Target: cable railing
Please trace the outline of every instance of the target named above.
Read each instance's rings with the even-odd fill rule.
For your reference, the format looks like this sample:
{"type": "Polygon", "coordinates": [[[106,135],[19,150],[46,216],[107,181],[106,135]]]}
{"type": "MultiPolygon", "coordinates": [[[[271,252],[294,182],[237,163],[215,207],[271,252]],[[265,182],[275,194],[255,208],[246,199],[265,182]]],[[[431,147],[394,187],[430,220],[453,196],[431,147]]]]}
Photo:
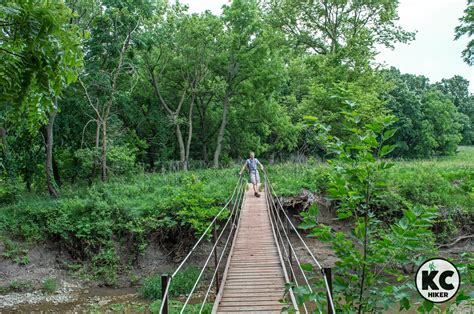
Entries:
{"type": "Polygon", "coordinates": [[[187,295],[185,300],[181,308],[180,313],[184,313],[191,300],[199,286],[202,282],[206,271],[211,267],[210,262],[214,255],[214,270],[208,284],[203,300],[200,305],[198,314],[203,312],[207,301],[211,293],[213,282],[216,286],[216,295],[219,290],[219,269],[231,243],[237,227],[237,223],[240,217],[240,211],[242,204],[245,189],[243,177],[239,177],[231,196],[224,206],[220,210],[209,224],[203,233],[193,246],[189,252],[171,275],[162,275],[162,298],[159,313],[168,314],[169,310],[170,288],[174,277],[182,270],[184,266],[199,246],[205,242],[204,240],[212,229],[213,235],[212,237],[213,245],[195,281],[191,290],[187,295]],[[226,238],[220,253],[218,255],[218,247],[220,240],[226,238]],[[224,221],[220,221],[218,217],[222,217],[228,209],[229,215],[224,221]],[[218,235],[217,232],[220,223],[223,224],[218,235]]]}
{"type": "MultiPolygon", "coordinates": [[[[285,269],[285,273],[288,273],[291,277],[287,279],[289,284],[294,284],[297,288],[301,285],[307,286],[310,292],[313,293],[313,289],[308,278],[307,273],[301,264],[302,256],[297,254],[297,250],[295,250],[295,239],[302,247],[304,252],[310,257],[312,261],[322,274],[327,297],[328,309],[328,313],[336,313],[332,296],[332,286],[331,269],[322,267],[320,263],[310,249],[284,209],[282,203],[276,194],[273,186],[265,170],[264,172],[265,190],[265,194],[271,218],[272,226],[276,235],[277,245],[283,252],[286,259],[283,264],[285,269]],[[291,236],[291,234],[296,235],[296,238],[291,236]]],[[[307,306],[303,302],[302,309],[305,313],[309,313],[307,306]]],[[[294,309],[299,311],[298,306],[294,309]]],[[[290,296],[293,297],[292,293],[290,292],[290,296]]]]}

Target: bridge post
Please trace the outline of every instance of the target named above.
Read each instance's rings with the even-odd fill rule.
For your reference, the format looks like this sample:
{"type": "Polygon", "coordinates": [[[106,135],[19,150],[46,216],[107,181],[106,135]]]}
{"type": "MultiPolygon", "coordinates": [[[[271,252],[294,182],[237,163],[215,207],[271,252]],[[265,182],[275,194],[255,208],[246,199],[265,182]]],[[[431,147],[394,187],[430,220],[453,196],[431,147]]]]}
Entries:
{"type": "Polygon", "coordinates": [[[332,310],[331,304],[330,301],[331,300],[333,295],[332,284],[332,269],[330,268],[323,268],[323,273],[327,280],[329,291],[329,292],[327,295],[328,309],[328,313],[330,314],[334,314],[332,310]]]}
{"type": "Polygon", "coordinates": [[[168,293],[166,293],[167,287],[169,283],[169,275],[167,274],[162,274],[161,278],[161,282],[162,300],[163,305],[162,308],[163,309],[161,313],[164,314],[168,314],[168,305],[169,291],[169,287],[168,289],[168,293]]]}
{"type": "Polygon", "coordinates": [[[219,283],[219,279],[218,260],[218,255],[216,242],[217,240],[217,220],[214,224],[213,233],[213,245],[215,246],[214,249],[214,260],[216,276],[215,278],[216,290],[216,295],[218,294],[220,286],[219,283]]]}

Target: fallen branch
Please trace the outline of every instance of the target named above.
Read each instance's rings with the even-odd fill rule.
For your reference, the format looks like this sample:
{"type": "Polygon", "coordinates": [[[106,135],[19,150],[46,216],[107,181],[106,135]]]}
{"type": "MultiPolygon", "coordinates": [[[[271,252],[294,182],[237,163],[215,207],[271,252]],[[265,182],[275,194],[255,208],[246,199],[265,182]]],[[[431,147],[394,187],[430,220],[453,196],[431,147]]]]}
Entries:
{"type": "Polygon", "coordinates": [[[449,244],[443,244],[436,246],[439,248],[445,247],[449,247],[453,246],[459,242],[466,239],[473,238],[474,238],[474,235],[464,235],[466,236],[461,236],[459,237],[453,242],[449,244]]]}

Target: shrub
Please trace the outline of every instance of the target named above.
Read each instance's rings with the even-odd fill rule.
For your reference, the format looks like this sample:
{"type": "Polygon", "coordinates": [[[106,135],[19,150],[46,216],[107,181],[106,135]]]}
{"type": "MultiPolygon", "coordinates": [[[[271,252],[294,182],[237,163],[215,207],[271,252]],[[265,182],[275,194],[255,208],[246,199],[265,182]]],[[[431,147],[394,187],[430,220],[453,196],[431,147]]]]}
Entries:
{"type": "MultiPolygon", "coordinates": [[[[184,295],[190,292],[196,281],[199,275],[199,270],[194,267],[188,267],[179,272],[176,276],[172,278],[171,285],[169,291],[169,296],[175,296],[184,295]]],[[[145,298],[155,300],[161,298],[161,274],[155,274],[145,279],[143,285],[140,290],[140,292],[145,298]]]]}

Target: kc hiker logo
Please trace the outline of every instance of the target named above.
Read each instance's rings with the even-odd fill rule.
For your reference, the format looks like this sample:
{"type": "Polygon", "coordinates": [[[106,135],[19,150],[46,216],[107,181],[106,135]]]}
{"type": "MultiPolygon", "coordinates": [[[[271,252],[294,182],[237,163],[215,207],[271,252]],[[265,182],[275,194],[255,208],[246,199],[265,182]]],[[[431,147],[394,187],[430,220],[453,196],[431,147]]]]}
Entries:
{"type": "Polygon", "coordinates": [[[442,303],[447,301],[456,295],[460,285],[460,276],[456,267],[450,262],[441,258],[435,258],[424,262],[419,268],[416,274],[416,286],[419,293],[427,300],[436,303],[442,303]]]}

